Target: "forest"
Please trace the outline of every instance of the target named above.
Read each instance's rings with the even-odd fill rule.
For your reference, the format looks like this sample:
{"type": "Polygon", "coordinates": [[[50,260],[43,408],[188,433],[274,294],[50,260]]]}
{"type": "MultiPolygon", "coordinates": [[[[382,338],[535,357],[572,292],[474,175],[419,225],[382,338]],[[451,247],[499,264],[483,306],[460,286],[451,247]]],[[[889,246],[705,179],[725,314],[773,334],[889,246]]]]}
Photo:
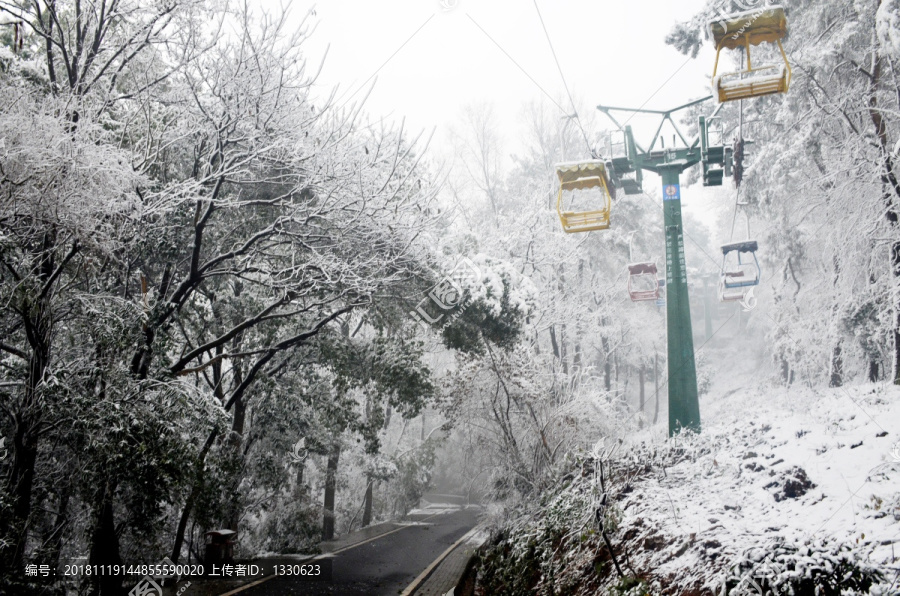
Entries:
{"type": "MultiPolygon", "coordinates": [[[[452,489],[483,505],[490,538],[477,556],[478,594],[744,594],[740,583],[715,583],[729,567],[754,572],[768,564],[762,594],[900,594],[900,438],[900,25],[900,1],[782,0],[791,28],[784,44],[792,78],[789,92],[720,106],[716,121],[722,143],[743,155],[740,179],[706,191],[700,166],[684,173],[681,193],[705,196],[684,211],[685,261],[702,431],[668,435],[666,295],[654,284],[654,301],[639,304],[628,296],[629,263],[654,262],[665,277],[663,194],[654,176],[638,192],[613,197],[610,229],[565,235],[557,213],[557,162],[613,158],[622,147],[618,129],[600,110],[568,95],[579,121],[563,118],[552,101],[516,105],[521,144],[505,144],[492,103],[464,106],[456,120],[452,164],[436,158],[430,134],[371,115],[362,96],[346,103],[316,83],[321,66],[305,53],[317,19],[313,8],[203,0],[0,0],[0,347],[0,594],[126,595],[136,579],[113,575],[26,577],[26,566],[57,570],[66,561],[98,566],[202,561],[206,531],[236,530],[238,557],[311,552],[321,542],[409,513],[429,491],[452,489]],[[761,277],[750,300],[719,302],[723,244],[753,239],[761,277]]],[[[696,57],[715,18],[766,4],[765,0],[713,0],[673,28],[666,41],[673,52],[696,57]]],[[[693,138],[714,100],[680,111],[672,124],[693,138]]],[[[761,58],[781,60],[776,49],[759,47],[761,58]]]]}

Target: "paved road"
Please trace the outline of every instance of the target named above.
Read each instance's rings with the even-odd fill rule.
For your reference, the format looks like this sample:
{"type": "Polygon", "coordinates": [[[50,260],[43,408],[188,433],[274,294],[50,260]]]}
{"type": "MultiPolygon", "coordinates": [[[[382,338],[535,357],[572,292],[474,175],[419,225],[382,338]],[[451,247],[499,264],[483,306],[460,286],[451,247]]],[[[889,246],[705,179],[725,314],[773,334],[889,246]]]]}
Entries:
{"type": "Polygon", "coordinates": [[[278,577],[241,592],[239,596],[353,596],[357,595],[374,596],[396,596],[405,588],[433,561],[462,536],[476,525],[478,509],[446,510],[435,515],[430,512],[409,516],[410,524],[394,532],[332,555],[333,581],[329,583],[299,581],[295,578],[278,577]]]}

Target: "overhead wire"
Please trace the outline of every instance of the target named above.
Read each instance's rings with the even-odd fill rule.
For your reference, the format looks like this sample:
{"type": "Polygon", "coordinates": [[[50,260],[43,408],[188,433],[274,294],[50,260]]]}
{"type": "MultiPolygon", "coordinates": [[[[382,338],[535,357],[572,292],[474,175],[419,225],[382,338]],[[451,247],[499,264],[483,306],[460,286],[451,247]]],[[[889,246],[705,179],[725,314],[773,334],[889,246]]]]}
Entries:
{"type": "MultiPolygon", "coordinates": [[[[739,100],[739,114],[738,137],[738,142],[741,147],[741,155],[740,157],[743,163],[743,134],[744,116],[743,112],[744,104],[744,99],[739,100]]],[[[741,184],[738,180],[736,188],[735,204],[729,241],[730,242],[734,240],[734,231],[738,209],[740,205],[741,184]]],[[[745,217],[747,217],[747,240],[749,240],[749,217],[745,212],[745,217]]],[[[741,53],[741,70],[743,73],[744,67],[744,54],[741,53]]],[[[722,141],[724,144],[724,137],[722,141]]]]}
{"type": "Polygon", "coordinates": [[[549,99],[552,103],[558,107],[563,114],[567,112],[527,71],[475,20],[471,15],[467,14],[466,15],[469,19],[517,68],[549,99]]]}
{"type": "Polygon", "coordinates": [[[733,212],[733,216],[730,235],[729,237],[729,241],[733,241],[734,237],[734,227],[735,229],[737,211],[738,211],[740,191],[740,186],[738,186],[736,195],[737,195],[733,212]]]}
{"type": "Polygon", "coordinates": [[[535,8],[556,65],[558,71],[560,75],[564,88],[572,106],[573,114],[569,117],[575,120],[581,132],[589,153],[593,159],[596,155],[592,147],[579,117],[577,107],[568,85],[547,28],[536,0],[532,0],[535,8]]]}
{"type": "Polygon", "coordinates": [[[635,115],[647,105],[670,81],[694,58],[688,55],[688,58],[644,101],[625,121],[622,125],[623,127],[629,123],[635,115]]]}

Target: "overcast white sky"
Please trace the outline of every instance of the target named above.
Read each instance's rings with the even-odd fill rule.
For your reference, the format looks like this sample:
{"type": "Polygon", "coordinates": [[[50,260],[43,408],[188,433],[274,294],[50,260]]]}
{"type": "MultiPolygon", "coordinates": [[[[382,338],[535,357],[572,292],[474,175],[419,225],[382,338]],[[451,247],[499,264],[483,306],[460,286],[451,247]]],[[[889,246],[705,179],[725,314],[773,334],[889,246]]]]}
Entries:
{"type": "MultiPolygon", "coordinates": [[[[500,118],[506,153],[515,153],[519,135],[517,123],[525,102],[552,97],[571,113],[562,82],[533,0],[398,0],[375,2],[368,0],[328,0],[315,5],[316,32],[306,46],[307,57],[316,64],[330,47],[319,81],[321,89],[339,85],[341,101],[359,100],[365,92],[356,90],[377,80],[365,106],[370,117],[406,118],[408,127],[414,131],[437,129],[433,150],[444,155],[448,127],[458,121],[463,105],[492,101],[500,118]]],[[[708,95],[714,50],[707,46],[696,60],[689,60],[663,42],[675,22],[686,20],[701,9],[705,0],[536,0],[568,85],[577,100],[590,107],[600,104],[633,107],[668,108],[708,95]],[[653,93],[671,78],[651,100],[653,93]]],[[[655,126],[635,119],[639,143],[647,141],[655,126]]],[[[684,195],[685,203],[710,199],[707,188],[684,195]]],[[[294,3],[291,11],[300,17],[313,3],[294,3]]],[[[646,189],[653,193],[654,177],[646,182],[646,189]]]]}
{"type": "MultiPolygon", "coordinates": [[[[314,62],[331,45],[319,82],[326,86],[340,85],[344,100],[374,74],[378,79],[366,107],[371,116],[405,117],[414,129],[442,128],[457,119],[462,105],[486,101],[494,102],[503,120],[503,129],[514,136],[515,124],[524,101],[546,98],[545,92],[562,103],[565,92],[533,0],[393,0],[385,3],[366,0],[329,0],[315,5],[317,29],[306,51],[314,62]],[[506,51],[537,83],[532,82],[502,51],[506,51]]],[[[646,107],[665,108],[708,94],[708,81],[713,53],[711,48],[685,65],[686,58],[664,44],[664,38],[676,21],[687,19],[703,5],[703,0],[537,0],[538,5],[572,94],[592,107],[597,104],[638,106],[645,102],[662,83],[683,67],[646,107]]],[[[302,12],[310,5],[296,4],[292,10],[302,12]]]]}

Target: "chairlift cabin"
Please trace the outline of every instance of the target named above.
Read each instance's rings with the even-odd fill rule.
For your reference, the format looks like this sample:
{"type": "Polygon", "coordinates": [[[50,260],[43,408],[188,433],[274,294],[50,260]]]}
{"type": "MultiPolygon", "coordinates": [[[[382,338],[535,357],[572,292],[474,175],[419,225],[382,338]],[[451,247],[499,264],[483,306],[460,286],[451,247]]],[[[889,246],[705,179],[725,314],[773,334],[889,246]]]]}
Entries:
{"type": "Polygon", "coordinates": [[[599,159],[590,161],[561,163],[555,166],[560,185],[557,203],[557,210],[564,232],[569,233],[609,229],[611,200],[609,179],[605,163],[599,159]],[[568,207],[564,203],[564,196],[568,197],[568,207]]]}
{"type": "Polygon", "coordinates": [[[777,5],[729,15],[725,20],[709,23],[710,31],[717,49],[716,60],[712,77],[712,85],[720,103],[787,92],[789,88],[792,71],[781,41],[787,35],[787,21],[783,7],[777,5]],[[742,47],[746,54],[746,64],[743,70],[717,75],[720,55],[723,49],[735,50],[742,47]],[[763,43],[777,44],[784,64],[765,64],[755,68],[751,56],[751,46],[756,46],[763,43]]]}
{"type": "Polygon", "coordinates": [[[651,262],[645,263],[637,263],[628,265],[629,275],[627,285],[629,296],[633,302],[648,301],[656,301],[660,296],[660,287],[659,280],[657,276],[658,272],[656,264],[651,262]]]}
{"type": "Polygon", "coordinates": [[[758,243],[754,240],[726,244],[721,247],[723,254],[723,262],[719,285],[719,299],[724,302],[744,300],[746,289],[758,285],[760,281],[760,269],[756,254],[758,243]]]}

